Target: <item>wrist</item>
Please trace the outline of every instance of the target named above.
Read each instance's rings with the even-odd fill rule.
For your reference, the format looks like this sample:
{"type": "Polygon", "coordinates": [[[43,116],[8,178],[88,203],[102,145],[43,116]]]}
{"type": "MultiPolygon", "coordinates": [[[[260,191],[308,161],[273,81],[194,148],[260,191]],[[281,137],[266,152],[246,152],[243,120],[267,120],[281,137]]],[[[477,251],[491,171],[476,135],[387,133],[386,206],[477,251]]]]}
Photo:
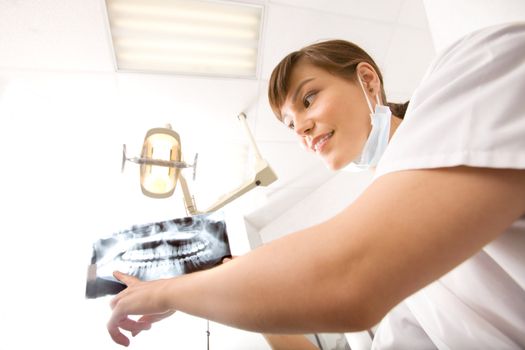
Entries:
{"type": "Polygon", "coordinates": [[[166,284],[162,286],[160,292],[161,293],[160,300],[162,300],[163,306],[167,309],[174,311],[180,310],[184,312],[187,307],[188,306],[183,304],[192,298],[187,297],[191,296],[194,291],[192,293],[192,285],[194,285],[193,278],[198,272],[193,273],[179,276],[171,278],[164,280],[166,284]]]}
{"type": "Polygon", "coordinates": [[[178,280],[183,276],[177,276],[179,277],[174,277],[166,279],[163,279],[158,292],[157,299],[161,302],[163,309],[174,311],[178,310],[177,309],[176,300],[180,298],[177,294],[179,293],[178,289],[178,280]]]}

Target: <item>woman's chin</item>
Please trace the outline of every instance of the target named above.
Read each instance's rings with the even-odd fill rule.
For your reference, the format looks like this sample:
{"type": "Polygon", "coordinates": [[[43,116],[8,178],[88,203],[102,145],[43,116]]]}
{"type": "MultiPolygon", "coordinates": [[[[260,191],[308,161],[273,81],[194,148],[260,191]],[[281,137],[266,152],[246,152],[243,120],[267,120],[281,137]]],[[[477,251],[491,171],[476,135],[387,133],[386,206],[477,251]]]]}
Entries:
{"type": "Polygon", "coordinates": [[[323,160],[327,168],[333,171],[337,171],[343,168],[351,162],[352,161],[345,161],[338,159],[333,159],[323,158],[323,160]]]}

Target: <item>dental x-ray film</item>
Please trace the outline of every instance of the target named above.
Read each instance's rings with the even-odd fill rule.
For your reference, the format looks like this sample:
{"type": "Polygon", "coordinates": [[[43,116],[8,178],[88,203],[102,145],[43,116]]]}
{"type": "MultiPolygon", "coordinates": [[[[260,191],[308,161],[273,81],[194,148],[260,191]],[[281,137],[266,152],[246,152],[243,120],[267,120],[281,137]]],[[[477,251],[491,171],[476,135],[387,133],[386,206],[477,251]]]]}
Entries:
{"type": "Polygon", "coordinates": [[[127,287],[112,276],[115,270],[137,277],[142,280],[151,280],[172,277],[214,267],[222,262],[223,258],[231,256],[225,221],[222,213],[205,214],[133,226],[97,240],[93,245],[91,262],[89,266],[86,287],[86,298],[92,299],[107,295],[114,295],[127,287]]]}

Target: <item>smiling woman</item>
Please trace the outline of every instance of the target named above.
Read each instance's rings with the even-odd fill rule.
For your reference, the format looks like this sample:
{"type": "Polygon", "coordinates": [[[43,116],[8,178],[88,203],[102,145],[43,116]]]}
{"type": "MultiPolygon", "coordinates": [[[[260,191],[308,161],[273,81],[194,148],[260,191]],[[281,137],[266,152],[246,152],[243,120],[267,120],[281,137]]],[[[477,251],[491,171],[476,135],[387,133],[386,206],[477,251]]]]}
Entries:
{"type": "Polygon", "coordinates": [[[292,53],[285,57],[274,70],[270,79],[268,95],[271,107],[278,119],[295,132],[306,148],[320,155],[331,169],[337,170],[353,161],[359,165],[376,165],[391,136],[404,116],[408,103],[402,104],[388,103],[394,113],[393,118],[389,109],[381,106],[386,100],[381,72],[372,58],[363,50],[353,43],[341,40],[334,40],[314,44],[292,53]],[[368,142],[359,158],[360,151],[368,137],[368,142]],[[373,110],[370,101],[376,102],[376,111],[373,110]],[[340,150],[337,157],[331,150],[340,150]],[[367,110],[371,111],[372,119],[367,115],[367,110]]]}
{"type": "Polygon", "coordinates": [[[276,116],[294,130],[302,144],[318,154],[331,169],[339,169],[356,161],[363,167],[375,168],[375,179],[356,201],[331,219],[276,240],[216,268],[170,279],[144,282],[131,276],[115,274],[128,287],[111,301],[113,312],[108,324],[108,331],[115,342],[128,346],[129,340],[121,331],[139,332],[178,310],[244,329],[275,334],[356,331],[379,325],[373,344],[374,349],[435,348],[447,349],[482,348],[525,348],[525,254],[525,101],[521,96],[525,88],[525,24],[519,23],[486,28],[459,40],[435,59],[404,114],[404,106],[388,109],[379,70],[371,60],[360,51],[354,60],[355,45],[340,41],[315,44],[285,58],[277,67],[270,83],[270,100],[276,116]],[[312,50],[317,53],[311,57],[303,54],[312,50]],[[129,315],[142,315],[136,322],[129,315]]]}

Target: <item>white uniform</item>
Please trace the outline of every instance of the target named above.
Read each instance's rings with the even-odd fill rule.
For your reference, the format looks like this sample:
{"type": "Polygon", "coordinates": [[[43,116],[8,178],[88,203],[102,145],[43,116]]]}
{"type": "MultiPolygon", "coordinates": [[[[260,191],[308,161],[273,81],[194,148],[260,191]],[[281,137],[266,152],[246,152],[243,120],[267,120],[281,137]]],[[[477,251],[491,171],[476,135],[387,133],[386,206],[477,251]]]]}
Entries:
{"type": "MultiPolygon", "coordinates": [[[[404,120],[397,130],[376,170],[376,177],[395,171],[459,166],[525,169],[525,22],[487,28],[473,33],[455,43],[436,58],[413,96],[404,120]]],[[[438,280],[408,298],[391,311],[380,323],[372,347],[376,349],[423,349],[428,348],[451,349],[508,349],[525,348],[525,215],[481,251],[438,280]]]]}

